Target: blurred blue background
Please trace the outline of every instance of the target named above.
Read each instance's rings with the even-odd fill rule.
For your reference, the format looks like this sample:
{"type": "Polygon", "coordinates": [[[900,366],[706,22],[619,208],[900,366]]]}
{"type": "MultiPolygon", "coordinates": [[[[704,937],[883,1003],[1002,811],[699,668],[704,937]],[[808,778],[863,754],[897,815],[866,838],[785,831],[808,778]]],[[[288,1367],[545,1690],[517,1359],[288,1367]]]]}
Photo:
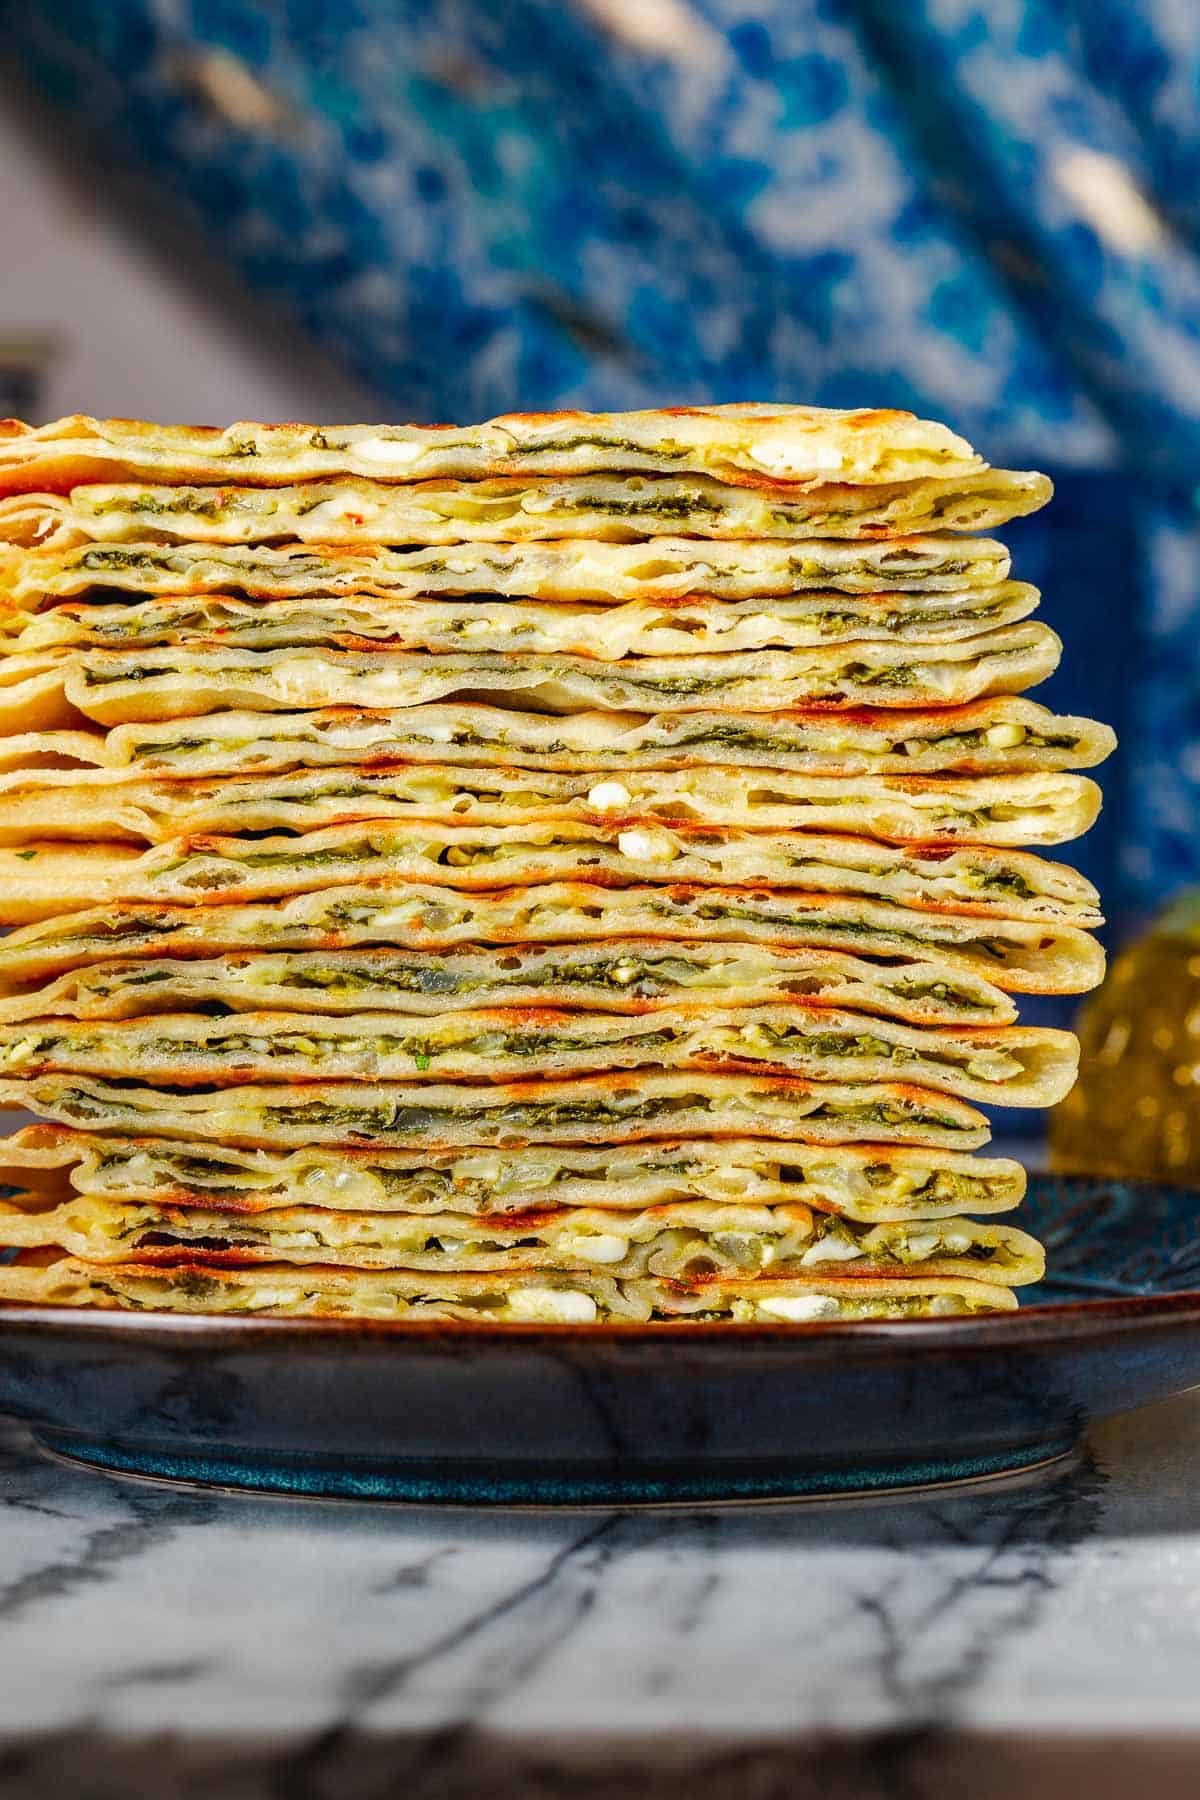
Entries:
{"type": "MultiPolygon", "coordinates": [[[[68,157],[96,215],[152,240],[185,308],[200,285],[268,357],[292,342],[294,411],[318,418],[340,362],[365,405],[388,417],[466,419],[512,408],[746,398],[905,405],[954,423],[993,461],[1048,469],[1059,485],[1053,508],[1009,531],[1019,574],[1044,586],[1044,615],[1068,641],[1065,666],[1043,697],[1116,722],[1124,750],[1107,772],[1105,820],[1073,856],[1102,885],[1116,919],[1130,922],[1200,872],[1200,690],[1196,639],[1200,606],[1200,3],[1190,0],[436,0],[0,0],[9,105],[68,157]]],[[[77,316],[104,305],[102,285],[70,295],[77,316]]],[[[138,396],[136,345],[124,342],[126,391],[138,396]]]]}

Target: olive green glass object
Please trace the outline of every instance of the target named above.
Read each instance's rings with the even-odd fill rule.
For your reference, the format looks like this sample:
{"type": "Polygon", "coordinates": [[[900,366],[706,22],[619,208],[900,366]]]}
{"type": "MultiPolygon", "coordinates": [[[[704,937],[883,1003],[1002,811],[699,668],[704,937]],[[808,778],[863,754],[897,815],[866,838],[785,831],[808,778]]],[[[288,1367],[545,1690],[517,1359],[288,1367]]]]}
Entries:
{"type": "Polygon", "coordinates": [[[1080,1075],[1074,1090],[1050,1116],[1051,1163],[1056,1171],[1155,1177],[1179,1181],[1200,1178],[1200,890],[1178,898],[1154,924],[1116,958],[1102,987],[1082,1006],[1076,1024],[1081,1043],[1080,1075]]]}

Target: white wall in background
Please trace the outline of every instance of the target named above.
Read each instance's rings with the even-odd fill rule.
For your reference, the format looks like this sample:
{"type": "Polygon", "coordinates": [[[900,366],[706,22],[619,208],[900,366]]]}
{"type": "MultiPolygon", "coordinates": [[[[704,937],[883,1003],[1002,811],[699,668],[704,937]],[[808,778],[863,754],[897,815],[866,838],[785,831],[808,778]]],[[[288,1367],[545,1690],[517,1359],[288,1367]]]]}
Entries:
{"type": "Polygon", "coordinates": [[[64,159],[10,96],[0,93],[0,334],[44,329],[62,338],[63,350],[52,367],[39,410],[43,419],[73,412],[222,424],[238,418],[340,420],[379,417],[381,404],[263,310],[239,302],[233,282],[210,276],[207,256],[189,270],[177,249],[169,257],[104,204],[97,168],[64,159]]]}

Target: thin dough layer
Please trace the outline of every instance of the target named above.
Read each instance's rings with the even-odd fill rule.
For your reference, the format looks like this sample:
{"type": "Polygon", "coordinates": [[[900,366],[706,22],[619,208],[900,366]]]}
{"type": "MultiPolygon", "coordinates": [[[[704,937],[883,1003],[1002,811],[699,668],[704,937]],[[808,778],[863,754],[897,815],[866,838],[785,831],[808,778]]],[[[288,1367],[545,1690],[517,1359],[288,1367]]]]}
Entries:
{"type": "Polygon", "coordinates": [[[392,547],[577,538],[623,542],[665,535],[718,539],[872,539],[940,531],[983,532],[1038,509],[1050,499],[1052,485],[1043,474],[986,469],[972,474],[859,486],[847,484],[733,486],[706,476],[582,476],[554,479],[427,480],[405,484],[342,477],[281,487],[204,487],[88,484],[64,496],[32,493],[0,502],[0,538],[25,547],[66,548],[89,542],[178,541],[225,544],[297,541],[318,544],[374,542],[392,547]]]}
{"type": "Polygon", "coordinates": [[[74,1193],[128,1201],[152,1201],[250,1214],[297,1201],[343,1211],[395,1212],[426,1217],[454,1213],[494,1219],[539,1208],[597,1207],[620,1211],[695,1201],[804,1206],[870,1224],[944,1218],[964,1212],[993,1214],[1017,1207],[1025,1191],[1025,1173],[1016,1161],[882,1145],[814,1147],[765,1139],[710,1138],[569,1149],[541,1147],[451,1151],[308,1147],[291,1151],[245,1150],[213,1142],[111,1135],[37,1124],[1,1140],[0,1170],[7,1185],[36,1190],[40,1204],[60,1204],[74,1193]]]}
{"type": "Polygon", "coordinates": [[[370,1083],[317,1081],[172,1092],[100,1077],[49,1075],[0,1080],[0,1103],[64,1124],[123,1134],[145,1134],[248,1147],[285,1148],[354,1145],[427,1151],[465,1146],[513,1147],[525,1144],[620,1144],[683,1136],[763,1136],[815,1145],[880,1143],[959,1151],[981,1148],[991,1136],[985,1116],[964,1101],[899,1082],[831,1083],[740,1074],[644,1072],[506,1083],[370,1083]]]}
{"type": "Polygon", "coordinates": [[[753,831],[835,831],[900,843],[972,843],[1004,847],[1061,844],[1085,833],[1098,815],[1101,797],[1097,784],[1077,775],[1015,774],[1000,778],[908,777],[833,777],[718,770],[627,775],[620,779],[409,765],[384,771],[348,767],[265,778],[257,776],[205,781],[130,778],[108,771],[0,774],[0,843],[23,843],[32,838],[141,840],[152,844],[195,833],[305,832],[350,822],[396,819],[499,826],[556,822],[739,827],[753,831]]]}
{"type": "Polygon", "coordinates": [[[58,650],[0,660],[0,730],[17,732],[77,726],[82,716],[103,725],[198,718],[232,708],[268,713],[340,707],[404,708],[445,701],[498,703],[535,713],[568,714],[604,708],[614,712],[705,712],[717,706],[736,714],[816,707],[838,710],[864,705],[904,708],[940,706],[1021,690],[1054,673],[1062,645],[1051,629],[1031,621],[938,647],[873,643],[743,655],[628,659],[606,663],[590,658],[487,653],[434,656],[423,653],[310,649],[257,652],[210,647],[146,651],[58,650]]]}
{"type": "Polygon", "coordinates": [[[607,940],[640,935],[690,946],[766,945],[778,948],[858,953],[902,964],[933,959],[941,969],[975,976],[1006,992],[1081,992],[1099,983],[1104,971],[1104,953],[1094,938],[1071,926],[925,911],[881,901],[730,886],[602,887],[579,881],[465,894],[418,882],[395,888],[364,881],[258,904],[104,906],[55,916],[0,938],[0,995],[20,997],[39,984],[114,958],[193,959],[251,952],[335,953],[379,945],[427,953],[484,944],[534,947],[579,944],[602,951],[607,940]]]}
{"type": "Polygon", "coordinates": [[[318,1265],[300,1271],[284,1264],[228,1269],[194,1256],[170,1268],[150,1269],[138,1264],[99,1265],[32,1251],[0,1269],[0,1299],[36,1305],[120,1307],[194,1313],[381,1319],[415,1323],[446,1319],[481,1325],[508,1324],[565,1325],[677,1321],[791,1324],[845,1320],[939,1317],[1014,1309],[1018,1302],[1010,1289],[983,1281],[928,1277],[899,1280],[808,1278],[738,1282],[717,1279],[691,1288],[652,1278],[624,1280],[590,1274],[426,1275],[356,1271],[318,1265]]]}
{"type": "Polygon", "coordinates": [[[1078,1042],[1069,1032],[1018,1026],[970,1029],[919,1027],[841,1009],[792,1004],[727,1009],[694,1003],[635,1015],[547,1007],[462,1009],[430,1017],[362,1011],[336,1016],[302,1012],[249,1011],[215,1018],[189,1012],[100,1021],[53,1018],[0,1025],[0,1064],[10,1075],[91,1074],[188,1086],[259,1081],[366,1081],[515,1079],[531,1071],[547,1076],[598,1073],[636,1068],[738,1070],[824,1081],[901,1081],[968,1100],[1015,1106],[1048,1106],[1063,1098],[1076,1078],[1078,1042]]]}
{"type": "Polygon", "coordinates": [[[860,484],[974,475],[986,466],[971,446],[943,425],[892,409],[841,409],[748,403],[604,413],[574,411],[510,413],[476,425],[341,425],[237,423],[223,429],[70,416],[35,429],[16,420],[0,421],[0,492],[63,491],[83,482],[147,478],[168,482],[268,485],[315,477],[350,475],[407,483],[438,476],[469,480],[598,472],[705,473],[737,485],[845,483],[860,484]]]}
{"type": "Polygon", "coordinates": [[[296,837],[178,839],[141,851],[123,844],[69,844],[40,840],[19,851],[0,846],[0,923],[17,924],[106,901],[207,905],[283,898],[362,881],[391,885],[416,882],[464,892],[581,879],[600,885],[703,883],[791,888],[816,894],[852,894],[927,910],[1092,926],[1101,922],[1093,886],[1072,869],[1020,851],[946,847],[902,848],[853,837],[609,825],[478,827],[378,824],[338,826],[296,837]]]}
{"type": "Polygon", "coordinates": [[[686,1284],[722,1279],[828,1276],[983,1279],[1014,1287],[1039,1280],[1045,1272],[1041,1247],[1023,1231],[956,1218],[938,1222],[860,1225],[794,1203],[771,1207],[735,1203],[675,1202],[639,1212],[582,1208],[544,1209],[492,1221],[450,1213],[426,1220],[393,1213],[347,1212],[296,1204],[254,1212],[77,1197],[50,1209],[30,1193],[0,1204],[0,1248],[59,1249],[94,1263],[162,1265],[196,1253],[210,1266],[335,1264],[339,1267],[442,1273],[598,1272],[621,1279],[652,1276],[686,1284]]]}

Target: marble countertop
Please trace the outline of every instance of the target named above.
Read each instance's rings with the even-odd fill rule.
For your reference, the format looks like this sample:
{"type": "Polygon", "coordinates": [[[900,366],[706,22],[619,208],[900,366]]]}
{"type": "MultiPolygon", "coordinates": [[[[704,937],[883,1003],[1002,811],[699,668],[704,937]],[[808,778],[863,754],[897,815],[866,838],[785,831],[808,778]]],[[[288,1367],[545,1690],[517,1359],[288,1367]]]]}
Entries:
{"type": "Polygon", "coordinates": [[[1095,1796],[1195,1795],[1200,1781],[1200,1392],[1105,1425],[1077,1465],[1028,1484],[888,1502],[661,1514],[492,1515],[245,1498],[114,1481],[40,1457],[17,1426],[0,1427],[0,1793],[15,1797],[228,1794],[242,1800],[278,1795],[383,1800],[385,1795],[598,1800],[687,1793],[689,1800],[918,1797],[962,1790],[978,1800],[1059,1794],[1087,1780],[1095,1796]]]}

